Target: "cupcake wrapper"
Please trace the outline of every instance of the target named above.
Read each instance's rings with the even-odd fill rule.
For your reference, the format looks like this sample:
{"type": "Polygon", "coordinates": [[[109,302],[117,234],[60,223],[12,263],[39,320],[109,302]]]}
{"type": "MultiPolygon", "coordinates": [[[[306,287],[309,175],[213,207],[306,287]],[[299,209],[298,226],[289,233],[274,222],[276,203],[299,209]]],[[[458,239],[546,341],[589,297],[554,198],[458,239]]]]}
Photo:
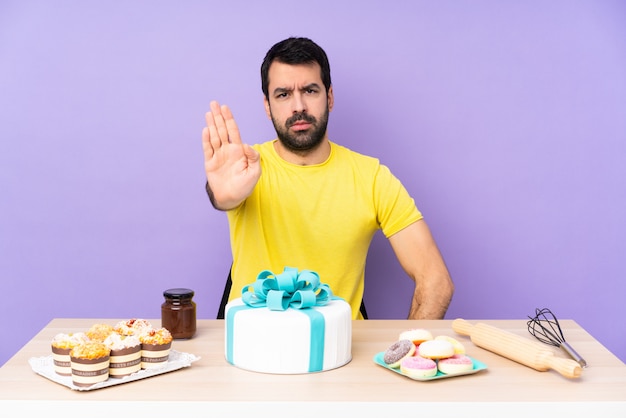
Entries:
{"type": "Polygon", "coordinates": [[[131,374],[141,370],[141,348],[138,344],[138,346],[117,350],[111,350],[109,369],[109,377],[116,378],[120,378],[131,374]]]}
{"type": "Polygon", "coordinates": [[[109,370],[110,358],[108,356],[96,359],[85,359],[71,358],[71,370],[72,380],[75,385],[85,387],[107,380],[109,376],[109,370]]]}
{"type": "Polygon", "coordinates": [[[170,343],[161,345],[142,344],[141,357],[141,369],[147,369],[158,368],[162,367],[167,363],[171,346],[171,341],[170,343]]]}
{"type": "Polygon", "coordinates": [[[54,369],[56,373],[62,376],[71,376],[71,369],[70,350],[69,348],[63,349],[52,346],[52,355],[53,359],[54,369]]]}

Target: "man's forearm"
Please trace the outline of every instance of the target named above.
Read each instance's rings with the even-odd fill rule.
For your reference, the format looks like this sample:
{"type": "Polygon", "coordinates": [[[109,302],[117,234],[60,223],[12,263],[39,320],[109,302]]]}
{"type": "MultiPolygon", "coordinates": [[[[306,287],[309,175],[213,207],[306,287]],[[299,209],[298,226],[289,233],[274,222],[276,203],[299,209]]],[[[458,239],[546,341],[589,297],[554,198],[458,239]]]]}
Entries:
{"type": "Polygon", "coordinates": [[[443,319],[446,313],[452,298],[454,291],[454,287],[450,279],[440,280],[441,284],[435,288],[431,288],[428,292],[420,286],[416,285],[415,291],[413,296],[408,319],[443,319]]]}

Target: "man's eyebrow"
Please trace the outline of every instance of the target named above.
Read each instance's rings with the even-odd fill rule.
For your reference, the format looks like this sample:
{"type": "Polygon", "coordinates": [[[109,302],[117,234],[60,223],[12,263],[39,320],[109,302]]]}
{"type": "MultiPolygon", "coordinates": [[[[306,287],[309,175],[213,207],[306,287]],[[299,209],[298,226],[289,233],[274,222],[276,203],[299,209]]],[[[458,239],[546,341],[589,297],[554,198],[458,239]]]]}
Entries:
{"type": "MultiPolygon", "coordinates": [[[[279,94],[292,92],[294,90],[293,88],[283,87],[278,87],[273,90],[274,95],[279,94]]],[[[301,90],[316,89],[321,89],[321,86],[317,83],[313,82],[302,87],[301,90]]]]}
{"type": "Polygon", "coordinates": [[[273,90],[274,95],[275,94],[288,93],[294,90],[292,88],[282,87],[278,87],[273,90]]]}
{"type": "Polygon", "coordinates": [[[306,85],[302,88],[303,90],[314,89],[321,89],[321,86],[317,83],[314,82],[307,85],[306,85]]]}

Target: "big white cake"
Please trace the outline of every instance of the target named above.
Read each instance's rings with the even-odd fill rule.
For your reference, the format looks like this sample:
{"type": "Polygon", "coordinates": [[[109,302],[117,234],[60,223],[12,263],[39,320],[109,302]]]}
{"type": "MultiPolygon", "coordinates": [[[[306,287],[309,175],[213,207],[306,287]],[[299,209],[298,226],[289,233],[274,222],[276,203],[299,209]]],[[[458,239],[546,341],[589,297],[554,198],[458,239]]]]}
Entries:
{"type": "Polygon", "coordinates": [[[301,309],[271,310],[266,307],[249,307],[239,298],[228,303],[225,312],[225,348],[227,361],[237,367],[252,371],[279,374],[299,374],[331,370],[347,364],[351,359],[352,321],[350,305],[341,299],[333,299],[323,306],[317,306],[301,309]]]}

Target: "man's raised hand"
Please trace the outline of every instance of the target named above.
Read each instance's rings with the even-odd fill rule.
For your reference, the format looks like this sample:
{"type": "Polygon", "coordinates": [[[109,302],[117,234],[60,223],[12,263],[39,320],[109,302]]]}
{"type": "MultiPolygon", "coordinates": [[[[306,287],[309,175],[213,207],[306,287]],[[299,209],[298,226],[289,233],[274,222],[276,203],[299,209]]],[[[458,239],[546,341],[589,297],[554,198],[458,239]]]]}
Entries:
{"type": "Polygon", "coordinates": [[[203,129],[202,136],[206,174],[208,183],[208,190],[212,203],[217,209],[226,210],[231,209],[237,206],[250,195],[261,174],[259,153],[250,146],[242,143],[238,127],[230,110],[225,104],[221,106],[215,101],[211,101],[210,110],[206,115],[207,126],[203,129]]]}

